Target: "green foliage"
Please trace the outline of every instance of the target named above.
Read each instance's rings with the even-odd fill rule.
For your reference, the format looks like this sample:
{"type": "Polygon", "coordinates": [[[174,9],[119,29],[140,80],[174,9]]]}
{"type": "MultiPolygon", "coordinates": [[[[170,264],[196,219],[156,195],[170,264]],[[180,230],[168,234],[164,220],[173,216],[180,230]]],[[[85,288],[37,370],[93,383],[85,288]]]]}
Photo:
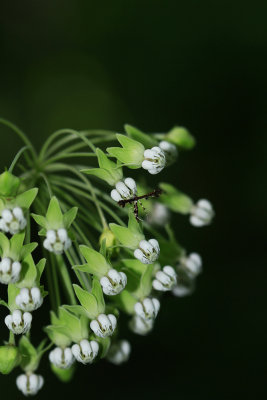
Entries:
{"type": "Polygon", "coordinates": [[[138,129],[130,125],[126,124],[124,127],[126,132],[129,137],[143,144],[143,145],[146,149],[151,148],[155,146],[157,146],[158,142],[154,139],[152,135],[149,135],[144,133],[138,129]]]}
{"type": "Polygon", "coordinates": [[[195,145],[195,139],[186,128],[182,127],[175,127],[165,135],[165,140],[167,140],[176,145],[187,150],[188,150],[192,149],[195,145]]]}
{"type": "Polygon", "coordinates": [[[20,185],[20,179],[15,176],[6,170],[5,172],[0,175],[0,196],[5,197],[15,197],[18,191],[18,189],[20,185]]]}
{"type": "Polygon", "coordinates": [[[160,183],[160,187],[163,191],[163,193],[159,199],[159,201],[168,207],[171,211],[176,212],[183,214],[188,214],[193,206],[193,202],[190,197],[176,189],[175,187],[170,184],[164,183],[160,183]]]}
{"type": "Polygon", "coordinates": [[[20,355],[19,351],[17,347],[13,345],[7,345],[3,346],[0,346],[0,373],[4,374],[5,375],[9,374],[19,363],[20,361],[20,355]]]}
{"type": "Polygon", "coordinates": [[[96,149],[96,153],[98,158],[99,168],[95,168],[87,169],[80,171],[83,172],[89,175],[93,175],[103,180],[109,184],[109,185],[114,186],[117,182],[121,180],[123,176],[122,169],[119,165],[108,159],[108,158],[100,148],[96,149]]]}
{"type": "Polygon", "coordinates": [[[124,135],[118,134],[116,136],[118,140],[122,147],[113,147],[107,148],[107,152],[112,156],[118,159],[121,163],[126,165],[130,168],[135,169],[140,168],[144,157],[144,151],[145,149],[143,145],[137,141],[130,138],[124,135]]]}

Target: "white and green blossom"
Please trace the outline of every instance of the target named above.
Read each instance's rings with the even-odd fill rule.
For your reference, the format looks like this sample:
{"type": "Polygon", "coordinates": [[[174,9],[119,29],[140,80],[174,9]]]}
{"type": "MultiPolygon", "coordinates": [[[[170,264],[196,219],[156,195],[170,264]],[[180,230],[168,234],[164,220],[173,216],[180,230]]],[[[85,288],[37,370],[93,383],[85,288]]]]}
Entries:
{"type": "Polygon", "coordinates": [[[163,292],[171,290],[175,285],[177,281],[177,275],[174,269],[170,266],[164,266],[162,270],[158,271],[157,272],[155,278],[152,283],[154,289],[163,292]]]}
{"type": "Polygon", "coordinates": [[[13,333],[17,335],[26,333],[30,330],[32,321],[32,315],[28,312],[23,312],[19,310],[14,310],[12,313],[5,317],[5,323],[9,330],[13,332],[13,333]]]}
{"type": "Polygon", "coordinates": [[[107,357],[108,361],[116,365],[119,365],[128,361],[131,351],[131,347],[130,343],[126,340],[120,340],[111,345],[110,349],[109,349],[107,357]]]}
{"type": "Polygon", "coordinates": [[[205,199],[201,199],[194,205],[193,206],[191,210],[190,222],[193,226],[197,227],[201,227],[210,224],[214,216],[214,211],[212,205],[209,201],[205,199]]]}
{"type": "Polygon", "coordinates": [[[144,155],[144,160],[142,163],[142,168],[146,170],[151,174],[153,175],[157,174],[163,170],[166,164],[166,159],[164,151],[159,147],[156,146],[151,149],[149,149],[145,150],[144,155]]]}
{"type": "Polygon", "coordinates": [[[13,235],[25,229],[26,225],[27,225],[27,221],[21,208],[19,207],[15,207],[12,209],[6,209],[2,210],[1,214],[0,223],[0,229],[4,232],[9,233],[13,235]]]}
{"type": "Polygon", "coordinates": [[[52,364],[53,364],[57,367],[63,369],[68,369],[72,365],[74,361],[74,357],[72,351],[72,349],[68,347],[63,348],[59,347],[55,347],[49,354],[49,359],[52,364]]]}
{"type": "Polygon", "coordinates": [[[44,241],[44,246],[47,250],[56,254],[61,254],[71,246],[71,241],[69,237],[68,236],[66,229],[62,228],[61,228],[57,230],[48,230],[46,234],[46,238],[44,241]]]}
{"type": "Polygon", "coordinates": [[[158,259],[160,251],[159,244],[157,240],[155,239],[151,239],[149,240],[141,240],[139,243],[138,247],[139,248],[134,251],[134,256],[144,264],[151,264],[155,262],[158,259]]]}
{"type": "Polygon", "coordinates": [[[120,272],[114,269],[110,269],[105,276],[104,276],[100,279],[100,283],[105,294],[110,296],[119,294],[125,287],[127,283],[127,277],[125,273],[124,272],[120,272]]]}
{"type": "Polygon", "coordinates": [[[99,350],[99,345],[95,340],[89,341],[85,339],[84,339],[78,344],[74,344],[72,347],[72,353],[76,360],[81,363],[84,364],[90,364],[94,361],[98,354],[99,350]]]}
{"type": "Polygon", "coordinates": [[[10,283],[14,283],[18,281],[20,278],[21,267],[21,263],[17,261],[13,261],[12,259],[6,257],[1,260],[0,265],[0,282],[7,285],[10,283]]]}
{"type": "Polygon", "coordinates": [[[99,314],[98,317],[90,322],[90,327],[97,337],[104,338],[112,335],[117,325],[117,321],[116,317],[112,314],[104,315],[106,314],[99,314]]]}
{"type": "Polygon", "coordinates": [[[31,288],[22,288],[16,298],[16,303],[17,305],[21,310],[31,312],[37,309],[42,305],[43,301],[43,297],[42,297],[40,289],[38,287],[35,287],[31,288]]]}
{"type": "Polygon", "coordinates": [[[16,382],[18,389],[26,396],[32,395],[36,395],[43,386],[44,382],[44,380],[42,376],[41,375],[37,375],[33,373],[28,373],[26,374],[22,374],[17,377],[16,382]]]}

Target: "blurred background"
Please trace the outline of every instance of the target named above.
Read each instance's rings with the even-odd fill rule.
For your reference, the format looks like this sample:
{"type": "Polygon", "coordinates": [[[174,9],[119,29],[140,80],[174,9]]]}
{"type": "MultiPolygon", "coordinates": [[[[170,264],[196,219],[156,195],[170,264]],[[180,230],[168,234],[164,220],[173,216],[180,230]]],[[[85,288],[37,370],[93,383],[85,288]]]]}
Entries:
{"type": "MultiPolygon", "coordinates": [[[[267,331],[265,294],[267,274],[266,261],[266,191],[267,55],[267,1],[222,1],[120,0],[106,1],[76,0],[32,1],[0,2],[0,115],[21,127],[38,147],[50,133],[60,128],[105,128],[121,132],[126,121],[148,132],[165,132],[177,123],[186,127],[196,136],[198,145],[192,152],[182,153],[176,166],[163,176],[195,199],[206,197],[215,205],[216,217],[213,226],[194,230],[185,218],[178,216],[174,219],[178,239],[190,251],[201,252],[204,262],[204,272],[199,280],[194,296],[182,299],[166,296],[154,332],[148,337],[136,337],[125,330],[125,335],[133,342],[131,362],[118,368],[105,362],[85,368],[80,367],[73,381],[64,386],[48,370],[48,364],[43,363],[39,371],[45,375],[46,384],[37,398],[45,399],[56,394],[68,399],[78,396],[124,399],[202,399],[211,400],[245,398],[266,394],[266,339],[267,331]]],[[[0,168],[8,166],[21,144],[10,131],[0,126],[1,151],[0,168]]],[[[16,372],[8,377],[0,377],[1,396],[5,394],[14,399],[22,398],[15,386],[16,372]]],[[[0,323],[1,338],[6,328],[0,323]]]]}

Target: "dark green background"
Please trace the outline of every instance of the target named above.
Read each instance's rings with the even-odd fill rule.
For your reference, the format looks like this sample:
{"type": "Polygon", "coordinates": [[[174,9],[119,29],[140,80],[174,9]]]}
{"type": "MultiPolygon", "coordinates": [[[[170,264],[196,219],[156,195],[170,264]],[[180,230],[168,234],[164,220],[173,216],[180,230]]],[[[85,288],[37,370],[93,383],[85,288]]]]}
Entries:
{"type": "MultiPolygon", "coordinates": [[[[166,296],[153,334],[146,338],[130,336],[134,347],[131,362],[121,367],[114,367],[104,362],[92,366],[80,368],[73,382],[68,385],[59,384],[51,374],[46,374],[46,384],[38,398],[45,399],[56,394],[66,398],[84,395],[88,398],[130,399],[159,398],[188,400],[195,399],[211,400],[264,397],[266,393],[266,336],[267,332],[265,295],[267,278],[266,255],[266,190],[267,54],[267,1],[145,1],[118,0],[108,1],[6,1],[2,0],[0,14],[0,115],[18,124],[30,137],[37,146],[53,131],[59,128],[107,128],[120,131],[126,121],[146,131],[166,131],[175,124],[186,125],[197,138],[198,146],[193,152],[181,154],[177,165],[159,178],[171,181],[194,198],[206,197],[212,201],[217,212],[213,226],[202,229],[192,229],[185,218],[176,217],[177,235],[189,251],[200,251],[204,260],[204,274],[199,278],[197,291],[191,298],[181,299],[166,296]]],[[[8,166],[20,145],[12,133],[0,127],[1,149],[0,167],[8,166]]],[[[15,373],[9,378],[0,377],[1,395],[14,399],[21,398],[15,388],[15,373]]],[[[2,319],[1,338],[6,330],[2,319]]],[[[45,374],[43,364],[40,371],[45,374]]]]}

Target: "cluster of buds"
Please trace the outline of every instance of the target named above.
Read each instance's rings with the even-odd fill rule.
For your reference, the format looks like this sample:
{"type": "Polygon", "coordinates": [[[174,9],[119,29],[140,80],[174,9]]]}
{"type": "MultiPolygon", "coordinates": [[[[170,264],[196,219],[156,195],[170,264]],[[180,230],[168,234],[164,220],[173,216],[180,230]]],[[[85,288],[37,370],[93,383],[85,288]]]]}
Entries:
{"type": "Polygon", "coordinates": [[[118,317],[122,311],[130,316],[129,328],[137,335],[146,335],[153,329],[161,304],[159,299],[167,291],[179,297],[192,293],[196,278],[202,270],[202,259],[197,253],[186,254],[185,250],[179,245],[169,224],[171,211],[189,215],[191,224],[198,227],[210,224],[215,213],[209,200],[199,200],[195,205],[191,198],[167,183],[160,183],[153,189],[150,184],[123,175],[125,166],[135,170],[143,168],[150,174],[156,175],[175,161],[178,155],[177,147],[188,149],[194,146],[194,139],[185,128],[177,127],[168,133],[147,135],[133,127],[125,126],[127,135],[116,134],[120,147],[109,147],[104,151],[96,148],[91,142],[91,134],[76,132],[59,132],[68,136],[51,146],[58,133],[46,142],[39,156],[27,145],[27,151],[32,152],[33,164],[29,156],[29,177],[23,181],[6,171],[0,178],[0,282],[8,286],[7,301],[1,300],[0,305],[8,308],[10,314],[5,317],[5,324],[10,331],[9,342],[0,347],[0,372],[7,373],[19,365],[25,373],[17,377],[17,387],[25,396],[37,394],[44,384],[44,378],[36,373],[42,356],[54,345],[48,356],[53,373],[63,381],[70,380],[75,370],[75,362],[87,365],[104,358],[115,365],[120,365],[129,359],[131,348],[130,342],[118,338],[118,317]],[[32,312],[42,306],[46,292],[40,280],[45,267],[45,258],[35,265],[32,253],[38,244],[31,242],[31,217],[40,227],[39,235],[44,237],[43,245],[45,257],[49,255],[51,269],[47,279],[49,295],[52,301],[51,324],[43,328],[51,342],[42,341],[36,348],[30,341],[30,331],[32,323],[32,312]],[[94,167],[81,171],[80,164],[67,165],[55,163],[56,156],[51,156],[63,144],[67,154],[88,144],[97,157],[99,169],[94,167]],[[85,177],[83,173],[102,179],[112,188],[110,196],[85,177]],[[31,181],[36,181],[40,187],[22,191],[31,181]],[[151,213],[143,222],[139,215],[139,206],[142,207],[141,218],[147,210],[151,213]],[[72,203],[78,205],[63,213],[62,209],[72,203]],[[33,207],[34,214],[30,208],[40,188],[40,195],[33,207]],[[99,240],[94,235],[104,227],[99,240]],[[128,227],[123,219],[128,210],[128,227]],[[74,273],[79,282],[71,284],[74,273]],[[69,140],[79,142],[68,147],[69,140]],[[157,227],[165,226],[161,232],[157,232],[157,227]],[[61,304],[62,294],[64,290],[64,305],[61,304]],[[145,240],[151,232],[154,238],[145,240]],[[116,222],[107,223],[111,216],[116,222]]]}
{"type": "Polygon", "coordinates": [[[47,250],[56,254],[62,254],[64,250],[67,250],[71,245],[71,241],[69,237],[68,236],[66,229],[62,228],[61,228],[56,231],[57,230],[48,230],[46,234],[46,238],[44,241],[44,246],[47,250]]]}
{"type": "Polygon", "coordinates": [[[12,209],[4,209],[1,214],[0,225],[0,229],[4,232],[9,233],[13,235],[25,229],[27,222],[26,218],[24,216],[22,209],[19,207],[15,207],[12,209]]]}

